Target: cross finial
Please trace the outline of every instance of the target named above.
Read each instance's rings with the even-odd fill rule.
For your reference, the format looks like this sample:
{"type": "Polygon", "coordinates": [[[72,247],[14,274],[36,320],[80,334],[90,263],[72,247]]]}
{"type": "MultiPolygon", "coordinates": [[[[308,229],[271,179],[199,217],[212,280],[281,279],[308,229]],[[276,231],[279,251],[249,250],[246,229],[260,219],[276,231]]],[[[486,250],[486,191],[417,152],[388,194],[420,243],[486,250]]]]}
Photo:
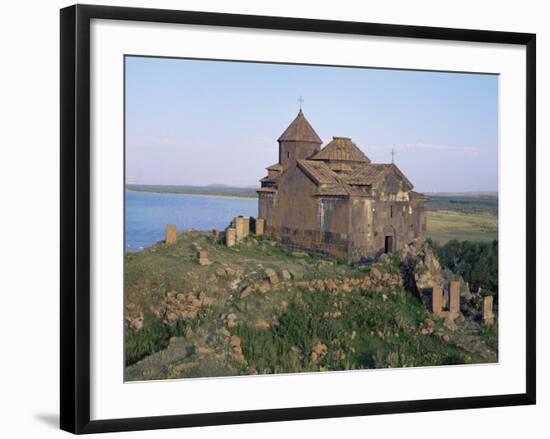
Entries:
{"type": "Polygon", "coordinates": [[[299,96],[298,101],[299,102],[300,110],[302,110],[302,104],[304,101],[305,100],[301,97],[303,96],[299,96]]]}
{"type": "Polygon", "coordinates": [[[392,165],[394,163],[394,159],[395,153],[394,149],[392,147],[391,154],[392,158],[391,161],[392,165]]]}

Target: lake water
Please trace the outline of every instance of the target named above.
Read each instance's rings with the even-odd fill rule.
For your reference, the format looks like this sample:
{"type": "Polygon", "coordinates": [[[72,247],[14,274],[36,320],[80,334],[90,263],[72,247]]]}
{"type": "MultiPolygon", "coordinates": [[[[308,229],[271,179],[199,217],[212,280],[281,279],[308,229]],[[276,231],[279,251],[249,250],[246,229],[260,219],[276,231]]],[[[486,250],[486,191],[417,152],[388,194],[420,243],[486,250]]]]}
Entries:
{"type": "Polygon", "coordinates": [[[186,195],[137,192],[126,191],[125,219],[126,251],[139,251],[165,238],[165,228],[167,224],[176,224],[178,232],[190,227],[196,230],[224,230],[232,219],[238,215],[257,216],[258,208],[257,199],[242,199],[220,198],[186,195]]]}

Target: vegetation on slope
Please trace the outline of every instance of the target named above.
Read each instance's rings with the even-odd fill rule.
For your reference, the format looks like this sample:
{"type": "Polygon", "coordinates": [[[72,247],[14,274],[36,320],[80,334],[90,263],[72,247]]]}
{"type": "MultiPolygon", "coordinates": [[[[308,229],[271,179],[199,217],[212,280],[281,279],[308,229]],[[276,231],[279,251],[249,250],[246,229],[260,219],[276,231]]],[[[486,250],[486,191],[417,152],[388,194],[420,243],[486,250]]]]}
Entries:
{"type": "Polygon", "coordinates": [[[432,243],[433,248],[443,266],[460,276],[469,283],[471,289],[475,291],[481,288],[484,294],[498,294],[498,241],[486,242],[477,242],[452,240],[443,245],[432,243]]]}
{"type": "Polygon", "coordinates": [[[126,380],[136,380],[266,373],[339,370],[390,367],[407,367],[478,362],[493,362],[497,360],[497,328],[483,328],[479,321],[479,301],[474,297],[463,307],[463,316],[452,322],[431,315],[419,298],[404,289],[401,279],[403,264],[397,255],[370,266],[322,259],[302,254],[293,254],[276,246],[270,240],[250,238],[233,249],[220,245],[212,234],[196,232],[179,233],[176,245],[168,246],[161,242],[141,252],[126,255],[125,297],[126,313],[126,380]],[[197,249],[206,250],[211,265],[198,265],[197,249]]]}

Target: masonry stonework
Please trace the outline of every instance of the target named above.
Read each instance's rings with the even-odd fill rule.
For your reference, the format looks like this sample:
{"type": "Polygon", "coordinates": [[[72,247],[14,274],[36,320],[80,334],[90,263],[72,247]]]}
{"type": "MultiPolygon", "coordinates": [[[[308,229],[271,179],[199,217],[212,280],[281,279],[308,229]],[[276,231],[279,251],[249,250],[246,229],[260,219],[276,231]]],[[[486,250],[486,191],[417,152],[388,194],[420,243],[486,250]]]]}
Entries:
{"type": "Polygon", "coordinates": [[[434,285],[432,289],[431,308],[433,309],[431,310],[433,314],[437,315],[441,314],[443,307],[443,294],[442,287],[439,285],[434,285]]]}
{"type": "Polygon", "coordinates": [[[493,312],[493,296],[485,296],[483,299],[482,316],[482,320],[484,325],[487,326],[492,326],[495,322],[495,318],[493,312]]]}
{"type": "Polygon", "coordinates": [[[456,313],[460,312],[460,281],[451,281],[450,285],[449,304],[449,313],[456,313]]]}
{"type": "Polygon", "coordinates": [[[347,137],[335,137],[321,149],[322,142],[301,111],[296,118],[279,138],[279,162],[267,168],[268,175],[261,180],[261,186],[258,190],[259,206],[258,218],[265,222],[264,231],[288,248],[355,261],[366,259],[398,250],[412,240],[425,237],[426,227],[426,196],[413,191],[413,185],[395,164],[375,164],[347,137]]]}

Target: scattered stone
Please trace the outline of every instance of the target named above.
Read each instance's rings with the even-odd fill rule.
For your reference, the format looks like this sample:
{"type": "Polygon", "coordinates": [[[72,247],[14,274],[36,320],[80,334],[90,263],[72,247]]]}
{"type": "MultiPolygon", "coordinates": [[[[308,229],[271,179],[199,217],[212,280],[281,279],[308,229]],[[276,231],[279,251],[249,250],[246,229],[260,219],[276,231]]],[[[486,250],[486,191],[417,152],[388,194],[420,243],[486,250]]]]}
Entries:
{"type": "Polygon", "coordinates": [[[382,276],[382,274],[378,268],[374,267],[372,267],[369,273],[370,277],[376,280],[380,280],[382,276]]]}
{"type": "Polygon", "coordinates": [[[279,283],[279,279],[275,270],[269,268],[265,270],[265,274],[266,276],[269,280],[272,285],[275,285],[279,283]]]}
{"type": "Polygon", "coordinates": [[[300,258],[306,257],[309,255],[305,252],[297,251],[293,252],[292,251],[292,256],[300,258]]]}
{"type": "Polygon", "coordinates": [[[289,281],[292,279],[291,273],[287,270],[283,270],[282,272],[282,276],[284,280],[289,281]]]}
{"type": "Polygon", "coordinates": [[[234,352],[233,357],[237,363],[241,364],[245,364],[246,362],[246,361],[243,354],[241,353],[235,353],[234,352]]]}
{"type": "Polygon", "coordinates": [[[241,279],[237,278],[230,282],[229,287],[232,290],[236,290],[239,286],[241,282],[241,279]]]}
{"type": "Polygon", "coordinates": [[[167,225],[166,226],[166,231],[165,242],[168,246],[169,245],[175,244],[177,239],[176,226],[175,224],[169,224],[167,225]]]}
{"type": "Polygon", "coordinates": [[[262,330],[270,328],[271,325],[265,320],[264,319],[260,319],[255,323],[255,327],[256,329],[260,329],[262,330]]]}
{"type": "Polygon", "coordinates": [[[254,293],[255,289],[253,285],[247,285],[242,291],[240,295],[240,298],[243,299],[254,293]]]}
{"type": "Polygon", "coordinates": [[[135,304],[131,304],[126,307],[125,320],[126,326],[132,330],[136,331],[140,331],[143,327],[144,321],[144,314],[135,304]]]}
{"type": "Polygon", "coordinates": [[[179,293],[169,292],[157,305],[151,306],[151,310],[157,318],[162,319],[165,324],[172,324],[180,320],[188,321],[196,318],[202,305],[202,301],[196,297],[194,293],[179,293]]]}
{"type": "Polygon", "coordinates": [[[208,259],[208,253],[205,251],[200,251],[198,252],[199,264],[202,266],[206,266],[211,264],[211,263],[208,259]]]}
{"type": "Polygon", "coordinates": [[[319,342],[314,346],[313,351],[318,354],[319,357],[323,357],[327,352],[328,349],[326,344],[319,342]]]}
{"type": "Polygon", "coordinates": [[[228,341],[230,346],[234,348],[235,347],[240,347],[241,345],[241,339],[237,336],[231,336],[228,341]]]}
{"type": "Polygon", "coordinates": [[[270,283],[267,281],[262,281],[264,282],[260,282],[257,287],[259,292],[264,293],[268,292],[271,288],[270,283]]]}
{"type": "Polygon", "coordinates": [[[231,313],[227,315],[227,320],[226,318],[227,324],[227,326],[230,328],[236,327],[237,326],[236,319],[237,321],[237,317],[236,314],[232,313],[231,313]]]}
{"type": "Polygon", "coordinates": [[[222,267],[221,267],[216,270],[216,275],[219,276],[225,276],[226,274],[226,269],[222,267]]]}
{"type": "Polygon", "coordinates": [[[457,328],[456,323],[455,323],[452,315],[448,315],[445,319],[443,323],[444,326],[448,329],[452,331],[455,331],[457,328]]]}
{"type": "Polygon", "coordinates": [[[449,342],[450,339],[449,335],[445,334],[444,333],[441,337],[442,341],[447,342],[449,342]]]}
{"type": "Polygon", "coordinates": [[[428,318],[424,320],[424,325],[429,328],[429,327],[434,328],[435,326],[435,322],[432,320],[428,318]]]}
{"type": "Polygon", "coordinates": [[[195,346],[195,353],[199,355],[202,355],[207,354],[213,352],[213,349],[205,346],[195,346]]]}
{"type": "Polygon", "coordinates": [[[238,272],[234,269],[230,267],[226,267],[225,270],[226,275],[229,276],[235,276],[237,273],[238,272]]]}

